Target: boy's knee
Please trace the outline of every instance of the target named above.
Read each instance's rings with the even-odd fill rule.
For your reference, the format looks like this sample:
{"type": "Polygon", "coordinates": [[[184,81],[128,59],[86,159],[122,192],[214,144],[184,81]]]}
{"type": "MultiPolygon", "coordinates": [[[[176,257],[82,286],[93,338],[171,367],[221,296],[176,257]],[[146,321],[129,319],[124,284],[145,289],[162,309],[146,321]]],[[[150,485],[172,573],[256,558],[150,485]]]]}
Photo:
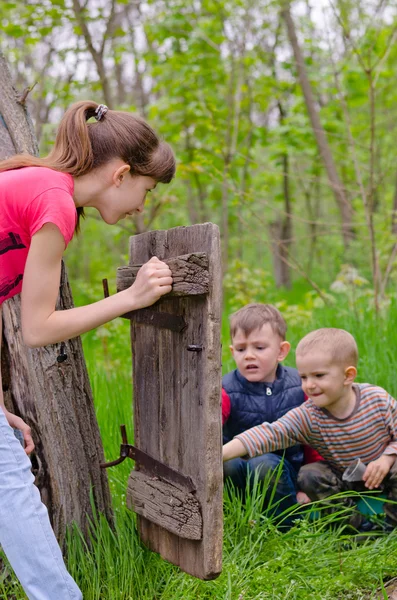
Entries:
{"type": "Polygon", "coordinates": [[[299,471],[297,480],[298,488],[299,489],[307,494],[312,500],[324,497],[330,494],[339,492],[342,488],[341,482],[331,469],[321,461],[302,466],[299,471]]]}
{"type": "Polygon", "coordinates": [[[266,472],[274,470],[280,468],[280,464],[282,461],[282,457],[273,453],[267,453],[262,455],[261,455],[251,459],[247,462],[249,462],[250,471],[251,470],[261,469],[261,471],[266,472]]]}
{"type": "Polygon", "coordinates": [[[313,469],[309,465],[305,465],[300,468],[297,478],[297,483],[298,489],[306,493],[310,498],[310,492],[317,487],[318,479],[317,475],[313,469]]]}
{"type": "Polygon", "coordinates": [[[248,463],[248,467],[252,477],[256,473],[260,481],[270,476],[272,481],[280,481],[284,479],[286,472],[283,460],[281,456],[272,453],[268,453],[249,460],[248,463]]]}
{"type": "Polygon", "coordinates": [[[223,472],[224,480],[227,478],[231,478],[233,479],[236,475],[240,473],[242,468],[244,464],[242,459],[240,458],[236,458],[224,462],[223,465],[223,472]]]}

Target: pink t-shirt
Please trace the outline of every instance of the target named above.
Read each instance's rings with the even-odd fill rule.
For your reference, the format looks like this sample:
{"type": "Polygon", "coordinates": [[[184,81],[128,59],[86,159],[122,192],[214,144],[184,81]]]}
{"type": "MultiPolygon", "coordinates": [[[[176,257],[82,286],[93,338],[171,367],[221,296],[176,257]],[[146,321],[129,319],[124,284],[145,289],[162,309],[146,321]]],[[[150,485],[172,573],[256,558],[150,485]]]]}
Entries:
{"type": "Polygon", "coordinates": [[[53,223],[60,229],[65,241],[65,248],[69,243],[73,236],[77,218],[77,212],[73,199],[74,183],[71,175],[62,173],[43,167],[27,167],[24,168],[0,172],[0,305],[9,298],[21,292],[24,269],[32,237],[46,223],[53,223]]]}

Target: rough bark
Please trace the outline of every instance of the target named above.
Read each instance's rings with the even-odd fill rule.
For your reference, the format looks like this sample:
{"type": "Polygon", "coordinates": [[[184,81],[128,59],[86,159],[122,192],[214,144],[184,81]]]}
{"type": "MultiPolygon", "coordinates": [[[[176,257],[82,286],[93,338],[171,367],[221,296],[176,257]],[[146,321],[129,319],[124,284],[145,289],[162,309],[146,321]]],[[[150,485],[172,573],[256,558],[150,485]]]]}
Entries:
{"type": "Polygon", "coordinates": [[[335,200],[340,212],[342,224],[342,235],[345,246],[348,246],[353,237],[352,220],[353,212],[351,204],[346,194],[344,186],[339,177],[325,132],[320,120],[311,86],[306,69],[303,55],[297,37],[294,22],[291,15],[289,2],[286,2],[281,14],[287,26],[288,37],[293,51],[299,79],[316,142],[322,159],[335,200]]]}
{"type": "MultiPolygon", "coordinates": [[[[3,304],[4,331],[2,357],[3,386],[7,408],[20,415],[32,428],[36,449],[32,461],[38,487],[47,506],[56,535],[62,542],[66,526],[74,521],[86,532],[88,523],[87,517],[92,517],[90,498],[91,487],[96,508],[111,518],[111,503],[106,472],[99,467],[103,459],[103,451],[93,404],[93,400],[83,354],[80,338],[76,338],[65,343],[67,360],[61,364],[56,361],[60,346],[56,345],[37,349],[29,349],[23,343],[20,325],[20,298],[16,296],[3,304]]],[[[0,54],[0,112],[7,129],[1,124],[0,158],[9,155],[11,139],[14,152],[37,153],[37,145],[29,118],[24,106],[18,102],[18,97],[12,85],[9,71],[4,57],[0,54]]],[[[65,270],[63,266],[61,278],[57,309],[66,309],[74,306],[65,270]]]]}

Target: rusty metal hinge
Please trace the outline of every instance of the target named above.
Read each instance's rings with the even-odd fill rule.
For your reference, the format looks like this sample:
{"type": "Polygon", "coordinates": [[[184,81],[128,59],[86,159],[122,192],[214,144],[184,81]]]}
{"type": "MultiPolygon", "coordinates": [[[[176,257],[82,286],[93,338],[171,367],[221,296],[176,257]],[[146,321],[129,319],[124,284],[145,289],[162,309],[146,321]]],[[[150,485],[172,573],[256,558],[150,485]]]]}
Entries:
{"type": "MultiPolygon", "coordinates": [[[[164,312],[159,312],[151,310],[147,308],[143,308],[139,310],[127,312],[119,317],[129,319],[137,323],[151,325],[161,328],[169,329],[179,333],[183,331],[187,328],[187,324],[182,316],[164,312]]],[[[108,281],[105,277],[102,281],[105,298],[109,297],[109,290],[108,281]]]]}
{"type": "Polygon", "coordinates": [[[120,448],[120,457],[113,461],[99,464],[101,468],[106,468],[115,466],[123,462],[126,458],[130,458],[143,466],[149,475],[164,480],[169,483],[181,486],[189,492],[196,492],[196,487],[190,477],[185,475],[156,459],[152,456],[128,443],[125,425],[120,426],[122,441],[120,448]]]}

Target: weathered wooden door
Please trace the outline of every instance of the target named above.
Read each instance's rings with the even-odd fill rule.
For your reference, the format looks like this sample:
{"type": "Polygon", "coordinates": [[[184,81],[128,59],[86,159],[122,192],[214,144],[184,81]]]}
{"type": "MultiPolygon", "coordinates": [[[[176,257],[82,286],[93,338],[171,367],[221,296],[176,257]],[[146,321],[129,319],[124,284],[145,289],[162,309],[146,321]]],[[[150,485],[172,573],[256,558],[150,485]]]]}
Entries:
{"type": "Polygon", "coordinates": [[[221,265],[219,231],[216,225],[206,224],[145,233],[130,239],[130,266],[118,270],[118,291],[131,284],[137,269],[131,265],[140,265],[155,256],[169,263],[174,279],[173,292],[150,308],[130,313],[133,368],[135,446],[161,463],[158,469],[137,462],[128,484],[127,505],[138,513],[138,527],[142,541],[150,548],[188,573],[203,579],[213,579],[221,572],[222,540],[222,523],[221,398],[221,352],[220,335],[221,313],[221,265]],[[186,477],[185,482],[163,471],[161,465],[166,465],[186,477]]]}

